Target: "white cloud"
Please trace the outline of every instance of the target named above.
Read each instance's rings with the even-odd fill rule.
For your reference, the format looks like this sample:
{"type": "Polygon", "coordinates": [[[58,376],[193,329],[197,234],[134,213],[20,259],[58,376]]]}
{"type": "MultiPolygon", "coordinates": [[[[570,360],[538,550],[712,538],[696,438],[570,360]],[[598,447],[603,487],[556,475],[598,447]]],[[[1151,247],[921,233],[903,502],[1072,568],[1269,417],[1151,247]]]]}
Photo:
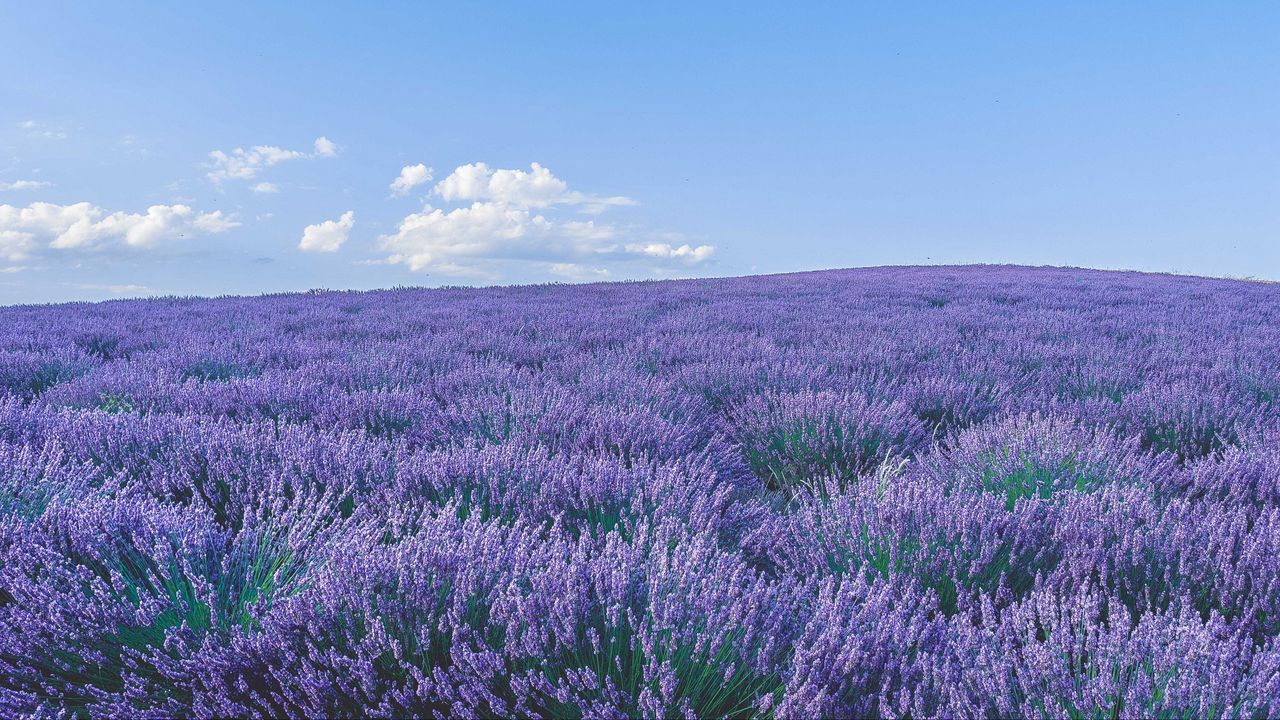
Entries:
{"type": "Polygon", "coordinates": [[[314,142],[314,154],[264,145],[254,146],[247,150],[243,148],[236,148],[229,152],[218,150],[210,152],[209,156],[213,161],[212,169],[207,173],[207,178],[217,184],[230,180],[253,180],[263,169],[286,161],[303,159],[313,157],[334,157],[337,153],[337,146],[325,137],[319,137],[314,142]]]}
{"type": "Polygon", "coordinates": [[[121,295],[152,295],[159,294],[158,290],[143,285],[135,284],[77,284],[76,287],[85,290],[104,291],[112,294],[121,295]]]}
{"type": "Polygon", "coordinates": [[[625,247],[628,252],[642,254],[649,257],[671,259],[679,259],[694,263],[700,262],[710,257],[714,252],[714,246],[702,245],[695,247],[685,244],[676,247],[668,243],[651,242],[640,244],[629,244],[625,247]]]}
{"type": "Polygon", "coordinates": [[[407,265],[411,270],[492,278],[499,277],[498,269],[514,262],[534,263],[552,275],[578,280],[610,277],[609,265],[645,263],[656,273],[662,266],[696,264],[707,260],[715,250],[711,245],[675,247],[668,243],[620,243],[624,231],[613,224],[555,218],[558,207],[591,205],[600,209],[635,202],[626,197],[599,197],[571,190],[566,183],[535,162],[528,171],[490,168],[482,162],[461,166],[436,185],[433,192],[445,200],[471,203],[451,209],[427,206],[403,219],[394,233],[379,237],[380,248],[389,254],[384,262],[407,265]]]}
{"type": "Polygon", "coordinates": [[[546,168],[535,162],[529,171],[514,169],[492,169],[484,163],[475,163],[461,166],[434,187],[434,192],[446,201],[490,201],[526,209],[551,207],[557,205],[583,205],[591,212],[599,212],[610,206],[637,204],[633,199],[621,196],[605,197],[589,195],[569,190],[567,183],[556,177],[546,168]]]}
{"type": "Polygon", "coordinates": [[[270,194],[279,192],[278,186],[273,183],[267,182],[259,182],[251,188],[253,192],[261,194],[270,194]]]}
{"type": "Polygon", "coordinates": [[[469,207],[459,208],[447,212],[441,209],[426,207],[422,212],[410,214],[401,222],[395,235],[384,236],[381,240],[382,247],[392,253],[391,262],[408,264],[412,270],[433,269],[438,271],[447,266],[455,266],[457,258],[507,256],[528,235],[543,235],[551,224],[542,216],[530,216],[528,211],[504,206],[496,203],[475,203],[469,207]]]}
{"type": "Polygon", "coordinates": [[[52,183],[43,181],[27,180],[20,180],[7,183],[0,182],[0,191],[15,191],[36,190],[51,187],[52,183]]]}
{"type": "Polygon", "coordinates": [[[446,201],[491,201],[512,205],[520,208],[547,207],[554,204],[568,193],[568,185],[553,175],[550,171],[536,163],[532,163],[530,172],[519,170],[492,170],[484,163],[474,163],[459,167],[435,187],[435,192],[446,201]]]}
{"type": "Polygon", "coordinates": [[[239,221],[230,216],[226,216],[220,211],[215,211],[211,213],[204,213],[196,215],[192,224],[196,229],[209,234],[217,234],[228,231],[241,225],[239,221]]]}
{"type": "Polygon", "coordinates": [[[347,211],[336,221],[330,220],[317,224],[307,226],[298,247],[304,251],[327,252],[334,252],[341,248],[348,238],[349,233],[354,224],[354,211],[347,211]]]}
{"type": "Polygon", "coordinates": [[[238,226],[238,221],[219,212],[199,213],[185,205],[157,205],[149,207],[145,213],[108,212],[87,202],[66,205],[38,202],[24,208],[0,204],[0,254],[11,261],[20,260],[41,249],[100,249],[115,246],[145,248],[189,235],[221,233],[238,226]]]}
{"type": "Polygon", "coordinates": [[[389,186],[393,195],[402,196],[408,193],[412,188],[430,181],[433,176],[433,169],[424,164],[420,163],[416,165],[402,167],[399,175],[389,186]]]}
{"type": "Polygon", "coordinates": [[[47,124],[32,120],[26,120],[18,123],[18,127],[28,131],[28,136],[60,140],[65,139],[69,136],[66,131],[57,127],[52,127],[47,124]]]}
{"type": "Polygon", "coordinates": [[[15,230],[0,230],[0,259],[9,262],[17,262],[27,259],[35,248],[35,239],[34,234],[15,230]]]}
{"type": "Polygon", "coordinates": [[[618,229],[612,225],[604,224],[598,225],[593,221],[571,221],[558,224],[559,229],[565,236],[583,241],[605,241],[615,238],[618,234],[618,229]]]}
{"type": "Polygon", "coordinates": [[[549,273],[575,281],[606,280],[611,277],[611,272],[606,268],[590,267],[574,263],[554,263],[549,266],[549,273]]]}
{"type": "Polygon", "coordinates": [[[332,157],[337,155],[338,151],[338,147],[326,137],[321,136],[315,139],[313,144],[316,156],[321,157],[332,157]]]}
{"type": "Polygon", "coordinates": [[[271,146],[257,146],[248,150],[237,148],[228,153],[218,150],[213,151],[208,155],[214,160],[214,167],[206,176],[217,184],[227,180],[247,180],[255,178],[262,169],[288,160],[306,157],[304,153],[286,150],[271,146]]]}

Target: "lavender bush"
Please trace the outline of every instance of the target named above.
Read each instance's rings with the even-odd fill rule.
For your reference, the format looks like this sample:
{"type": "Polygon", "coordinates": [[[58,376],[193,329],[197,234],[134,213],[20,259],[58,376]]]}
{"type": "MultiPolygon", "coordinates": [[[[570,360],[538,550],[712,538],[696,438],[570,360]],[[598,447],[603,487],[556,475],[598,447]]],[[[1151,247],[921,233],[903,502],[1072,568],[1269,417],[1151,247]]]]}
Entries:
{"type": "Polygon", "coordinates": [[[1266,717],[1280,714],[1280,292],[1268,284],[1092,271],[977,267],[840,271],[772,277],[560,287],[327,292],[254,298],[174,299],[0,309],[0,713],[25,716],[480,717],[1266,717]]]}

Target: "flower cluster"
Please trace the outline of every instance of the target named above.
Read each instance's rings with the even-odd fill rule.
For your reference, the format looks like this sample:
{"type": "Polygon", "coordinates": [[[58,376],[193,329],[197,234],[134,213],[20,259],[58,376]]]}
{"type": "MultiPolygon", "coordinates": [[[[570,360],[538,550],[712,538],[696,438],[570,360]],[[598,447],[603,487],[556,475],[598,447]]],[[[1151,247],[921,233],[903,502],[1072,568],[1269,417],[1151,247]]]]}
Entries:
{"type": "Polygon", "coordinates": [[[0,309],[0,713],[7,715],[169,717],[991,717],[1272,716],[1280,711],[1280,288],[1266,284],[1079,270],[973,267],[875,269],[718,280],[135,301],[0,309]]]}

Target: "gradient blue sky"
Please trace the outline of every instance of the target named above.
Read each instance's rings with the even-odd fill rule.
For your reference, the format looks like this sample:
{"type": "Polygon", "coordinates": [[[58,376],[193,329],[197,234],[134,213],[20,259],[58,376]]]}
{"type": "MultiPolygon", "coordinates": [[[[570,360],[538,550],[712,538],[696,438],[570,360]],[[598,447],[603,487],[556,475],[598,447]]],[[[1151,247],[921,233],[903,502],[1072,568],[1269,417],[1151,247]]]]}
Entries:
{"type": "Polygon", "coordinates": [[[628,4],[297,4],[266,9],[253,4],[3,2],[0,13],[0,304],[156,294],[237,294],[284,290],[741,274],[884,264],[1011,262],[1280,278],[1280,5],[1275,3],[1009,4],[628,4]],[[431,167],[433,179],[397,193],[389,187],[405,166],[431,167]]]}

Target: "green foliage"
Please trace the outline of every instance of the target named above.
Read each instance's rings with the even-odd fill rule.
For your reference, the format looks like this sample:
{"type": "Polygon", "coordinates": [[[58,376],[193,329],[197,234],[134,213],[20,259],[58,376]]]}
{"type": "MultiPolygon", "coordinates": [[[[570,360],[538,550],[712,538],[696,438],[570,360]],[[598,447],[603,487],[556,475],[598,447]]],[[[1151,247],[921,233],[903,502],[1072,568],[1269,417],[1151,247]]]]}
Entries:
{"type": "Polygon", "coordinates": [[[257,617],[267,612],[272,604],[305,588],[303,578],[307,569],[305,559],[290,547],[287,539],[268,530],[260,533],[250,533],[240,540],[232,555],[231,571],[218,578],[217,593],[221,601],[217,621],[220,628],[227,629],[236,626],[248,631],[258,627],[257,617]]]}
{"type": "Polygon", "coordinates": [[[1006,509],[1012,511],[1020,499],[1049,500],[1062,491],[1091,492],[1107,483],[1108,479],[1095,469],[1079,463],[1073,453],[1056,462],[1023,452],[1017,460],[1013,469],[1008,468],[1007,458],[991,454],[991,464],[983,469],[980,481],[983,491],[1006,497],[1006,509]]]}
{"type": "Polygon", "coordinates": [[[95,333],[81,337],[77,343],[86,354],[97,357],[103,360],[111,360],[119,358],[127,358],[128,354],[121,349],[122,342],[120,338],[112,335],[101,333],[95,333]]]}
{"type": "Polygon", "coordinates": [[[1154,453],[1167,452],[1177,457],[1179,461],[1184,463],[1195,459],[1220,453],[1228,445],[1237,443],[1239,439],[1234,428],[1215,424],[1211,422],[1200,424],[1194,422],[1186,417],[1152,422],[1142,428],[1140,436],[1141,446],[1154,453]]]}
{"type": "Polygon", "coordinates": [[[243,374],[234,364],[217,360],[203,360],[183,368],[180,376],[184,379],[193,379],[204,382],[224,381],[239,377],[243,374]]]}
{"type": "Polygon", "coordinates": [[[99,397],[98,409],[111,414],[131,413],[135,411],[135,406],[133,400],[127,396],[115,394],[104,394],[99,397]]]}
{"type": "Polygon", "coordinates": [[[804,418],[769,435],[768,443],[763,448],[745,447],[745,458],[756,476],[762,478],[769,489],[782,491],[790,495],[797,493],[820,494],[842,490],[854,479],[874,469],[881,453],[894,446],[892,440],[877,432],[867,433],[854,438],[848,437],[846,429],[837,424],[804,418]]]}
{"type": "Polygon", "coordinates": [[[73,370],[57,360],[53,360],[40,365],[28,379],[26,385],[27,393],[32,397],[40,395],[60,382],[73,376],[73,370]]]}
{"type": "MultiPolygon", "coordinates": [[[[576,644],[566,648],[555,663],[540,663],[539,671],[551,686],[562,687],[568,674],[577,669],[589,670],[597,679],[597,688],[612,688],[627,704],[621,709],[635,718],[645,714],[639,703],[644,694],[660,697],[660,680],[653,671],[658,668],[667,668],[676,680],[674,695],[662,714],[667,717],[681,716],[686,705],[697,717],[735,718],[761,717],[759,710],[765,697],[772,697],[774,706],[784,690],[784,680],[776,674],[762,675],[736,658],[735,644],[743,637],[743,630],[731,630],[716,642],[701,646],[680,638],[671,629],[659,630],[649,628],[642,633],[635,625],[645,622],[632,613],[620,613],[614,621],[607,620],[604,613],[596,613],[586,627],[579,627],[576,644]]],[[[562,718],[583,718],[593,702],[603,700],[601,696],[578,697],[566,702],[544,694],[544,704],[537,709],[547,716],[562,718]]],[[[691,627],[680,635],[686,637],[698,635],[691,627]]]]}

